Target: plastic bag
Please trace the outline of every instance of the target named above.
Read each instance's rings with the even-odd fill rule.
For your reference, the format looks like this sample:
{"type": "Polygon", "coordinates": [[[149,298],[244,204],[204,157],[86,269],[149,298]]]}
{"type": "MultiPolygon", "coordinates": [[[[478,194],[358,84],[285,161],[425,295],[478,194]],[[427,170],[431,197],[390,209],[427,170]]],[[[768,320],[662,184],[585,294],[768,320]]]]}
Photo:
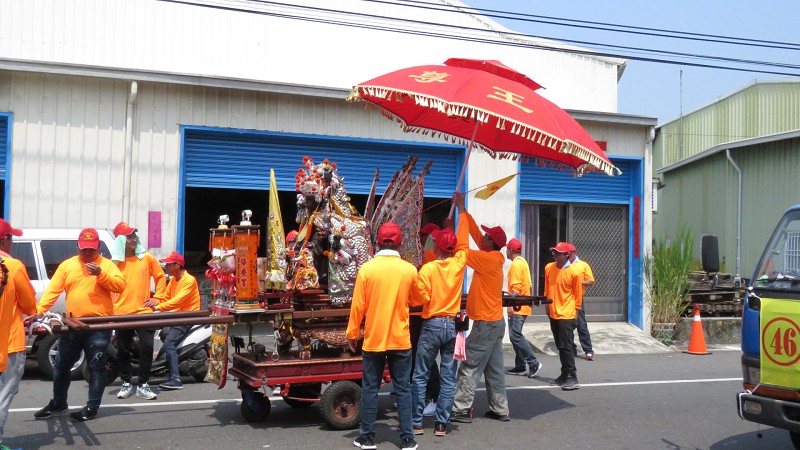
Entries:
{"type": "Polygon", "coordinates": [[[462,361],[466,360],[465,339],[466,332],[456,332],[456,339],[453,358],[458,361],[462,361]]]}

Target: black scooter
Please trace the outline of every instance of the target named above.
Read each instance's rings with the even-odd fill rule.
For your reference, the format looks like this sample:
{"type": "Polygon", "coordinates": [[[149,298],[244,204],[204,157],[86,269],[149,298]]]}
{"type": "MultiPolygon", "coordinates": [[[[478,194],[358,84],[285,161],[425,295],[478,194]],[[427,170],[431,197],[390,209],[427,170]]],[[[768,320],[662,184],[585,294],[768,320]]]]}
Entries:
{"type": "MultiPolygon", "coordinates": [[[[211,324],[198,324],[192,326],[181,338],[177,346],[179,363],[179,371],[181,376],[191,376],[199,382],[203,382],[209,367],[208,361],[210,353],[210,342],[212,331],[211,324]]],[[[109,347],[106,367],[107,377],[107,385],[112,383],[119,377],[118,354],[116,336],[113,336],[109,347]]],[[[166,360],[165,349],[163,345],[158,346],[159,339],[156,338],[155,353],[151,369],[151,377],[169,377],[169,372],[166,360]]],[[[139,357],[138,352],[138,336],[134,335],[133,350],[131,357],[133,375],[137,373],[139,357]]],[[[83,366],[83,375],[85,380],[89,380],[88,364],[83,366]]]]}

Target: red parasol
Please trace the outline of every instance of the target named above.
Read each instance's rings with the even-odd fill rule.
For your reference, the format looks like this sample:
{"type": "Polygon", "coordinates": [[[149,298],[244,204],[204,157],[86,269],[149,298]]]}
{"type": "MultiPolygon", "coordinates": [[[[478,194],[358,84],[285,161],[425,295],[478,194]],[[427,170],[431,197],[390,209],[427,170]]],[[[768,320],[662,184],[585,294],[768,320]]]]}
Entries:
{"type": "MultiPolygon", "coordinates": [[[[580,175],[591,170],[612,175],[621,173],[610,161],[585,129],[563,110],[534,91],[542,87],[526,76],[494,60],[479,60],[450,58],[444,64],[410,67],[383,75],[355,86],[347,100],[351,102],[361,102],[367,107],[377,106],[385,116],[400,123],[404,130],[439,136],[447,140],[477,146],[495,158],[537,158],[542,165],[552,161],[560,168],[580,175]]],[[[457,188],[462,184],[464,174],[463,169],[457,188]]]]}

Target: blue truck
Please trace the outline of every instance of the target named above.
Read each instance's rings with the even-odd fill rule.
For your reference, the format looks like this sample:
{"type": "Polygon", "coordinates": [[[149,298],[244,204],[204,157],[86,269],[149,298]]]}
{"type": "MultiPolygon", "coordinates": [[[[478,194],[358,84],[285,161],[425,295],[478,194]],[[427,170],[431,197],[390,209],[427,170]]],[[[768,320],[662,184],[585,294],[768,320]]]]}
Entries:
{"type": "Polygon", "coordinates": [[[787,430],[794,448],[800,449],[800,205],[796,205],[785,212],[765,247],[747,291],[742,318],[742,354],[741,358],[744,391],[738,394],[737,399],[739,416],[745,420],[787,430]]]}

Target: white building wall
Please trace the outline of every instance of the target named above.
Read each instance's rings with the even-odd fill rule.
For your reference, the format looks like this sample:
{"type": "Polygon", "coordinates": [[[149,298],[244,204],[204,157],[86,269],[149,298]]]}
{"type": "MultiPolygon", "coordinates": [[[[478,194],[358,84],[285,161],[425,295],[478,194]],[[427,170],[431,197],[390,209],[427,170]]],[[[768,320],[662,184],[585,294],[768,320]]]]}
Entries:
{"type": "MultiPolygon", "coordinates": [[[[563,108],[613,112],[617,111],[617,76],[622,60],[581,56],[575,54],[389,32],[339,25],[335,22],[358,22],[364,27],[377,26],[464,35],[501,42],[519,42],[519,38],[502,34],[506,29],[490,20],[474,16],[349,0],[296,0],[292,8],[240,0],[219,0],[214,3],[247,10],[257,10],[260,14],[150,0],[5,0],[0,3],[0,60],[30,61],[196,75],[198,85],[203,83],[202,77],[229,78],[301,85],[346,88],[384,73],[408,66],[441,63],[449,57],[496,59],[526,74],[544,86],[540,93],[563,108]],[[488,31],[458,31],[433,25],[421,25],[396,19],[400,16],[433,24],[448,24],[483,29],[488,31]],[[368,19],[350,14],[330,12],[337,11],[364,12],[393,19],[368,19]],[[323,18],[319,22],[269,16],[278,12],[294,16],[323,18]],[[316,6],[327,11],[313,12],[307,6],[316,6]]],[[[456,1],[430,0],[433,5],[460,4],[456,1]]],[[[538,44],[566,47],[549,41],[537,40],[538,44]]]]}

